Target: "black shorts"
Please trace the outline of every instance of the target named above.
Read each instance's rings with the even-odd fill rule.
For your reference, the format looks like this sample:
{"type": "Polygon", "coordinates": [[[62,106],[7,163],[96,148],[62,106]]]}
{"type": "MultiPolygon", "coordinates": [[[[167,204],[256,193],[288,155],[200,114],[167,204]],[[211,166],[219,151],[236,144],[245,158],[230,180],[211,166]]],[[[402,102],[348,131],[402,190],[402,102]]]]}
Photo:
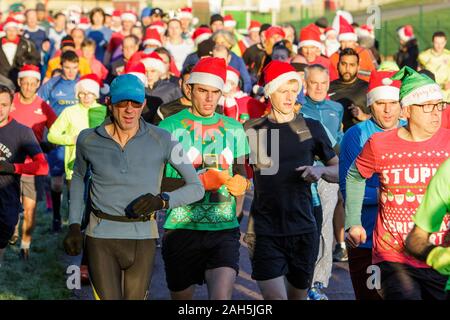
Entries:
{"type": "Polygon", "coordinates": [[[442,275],[433,269],[429,268],[417,268],[404,264],[385,261],[377,264],[380,268],[381,274],[381,290],[378,291],[384,300],[445,300],[447,297],[447,293],[445,290],[446,284],[448,277],[442,275]]]}
{"type": "Polygon", "coordinates": [[[165,265],[166,279],[169,290],[174,292],[181,291],[195,284],[203,284],[205,280],[205,271],[209,269],[213,269],[221,267],[228,267],[234,269],[238,274],[239,266],[240,231],[238,227],[233,229],[214,231],[202,231],[182,229],[166,230],[162,240],[162,255],[165,265]]]}
{"type": "Polygon", "coordinates": [[[318,253],[318,246],[317,244],[319,240],[317,232],[313,232],[305,234],[290,236],[279,236],[281,237],[256,235],[254,253],[252,261],[252,279],[259,281],[270,280],[281,276],[285,276],[289,283],[297,289],[305,289],[310,288],[314,272],[315,265],[318,253]]]}
{"type": "Polygon", "coordinates": [[[8,243],[8,242],[13,235],[15,230],[15,225],[10,225],[6,224],[0,220],[0,249],[3,249],[7,247],[8,243]]]}

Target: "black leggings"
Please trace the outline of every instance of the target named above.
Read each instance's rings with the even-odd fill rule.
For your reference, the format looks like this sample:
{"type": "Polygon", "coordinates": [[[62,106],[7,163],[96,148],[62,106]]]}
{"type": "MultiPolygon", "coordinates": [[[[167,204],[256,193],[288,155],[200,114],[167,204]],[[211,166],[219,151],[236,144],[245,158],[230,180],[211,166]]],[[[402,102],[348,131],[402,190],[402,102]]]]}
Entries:
{"type": "Polygon", "coordinates": [[[155,239],[136,240],[120,239],[102,239],[86,236],[86,252],[91,283],[93,287],[95,298],[103,300],[118,300],[122,299],[131,300],[143,300],[147,298],[153,269],[156,245],[155,239]]]}

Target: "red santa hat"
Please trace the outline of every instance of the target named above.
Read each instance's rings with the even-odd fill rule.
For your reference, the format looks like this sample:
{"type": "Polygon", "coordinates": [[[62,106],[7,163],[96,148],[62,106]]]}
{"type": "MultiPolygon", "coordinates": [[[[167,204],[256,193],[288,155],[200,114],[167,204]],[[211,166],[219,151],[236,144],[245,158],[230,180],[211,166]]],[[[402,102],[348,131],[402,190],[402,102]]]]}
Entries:
{"type": "Polygon", "coordinates": [[[21,69],[19,73],[18,72],[18,77],[19,79],[25,77],[33,77],[39,80],[40,81],[41,80],[41,76],[39,67],[34,65],[29,64],[25,64],[21,69]]]}
{"type": "Polygon", "coordinates": [[[21,24],[20,22],[13,17],[12,16],[8,16],[3,25],[3,29],[6,31],[9,28],[14,28],[19,29],[21,24]]]}
{"type": "Polygon", "coordinates": [[[144,65],[146,70],[147,69],[154,69],[159,71],[163,74],[167,72],[167,67],[163,60],[157,52],[153,52],[149,54],[143,54],[141,57],[141,61],[144,65]]]}
{"type": "Polygon", "coordinates": [[[4,32],[3,25],[3,24],[0,24],[0,38],[5,36],[7,34],[4,32]]]}
{"type": "Polygon", "coordinates": [[[410,40],[415,38],[415,37],[412,25],[406,25],[400,28],[399,28],[397,32],[400,39],[406,42],[410,40]]]}
{"type": "Polygon", "coordinates": [[[318,27],[313,23],[312,23],[300,30],[300,37],[299,48],[306,46],[314,46],[320,49],[324,48],[323,47],[321,40],[321,33],[319,27],[318,27]]]}
{"type": "Polygon", "coordinates": [[[358,28],[356,30],[358,37],[368,37],[375,38],[374,28],[373,25],[363,24],[365,25],[362,25],[358,28]]]}
{"type": "Polygon", "coordinates": [[[353,27],[344,17],[340,16],[339,19],[339,24],[340,22],[339,29],[339,33],[338,40],[341,41],[357,41],[358,39],[357,35],[353,27]]]}
{"type": "Polygon", "coordinates": [[[130,61],[126,64],[124,72],[127,74],[131,74],[136,76],[137,77],[143,82],[146,87],[147,85],[147,79],[146,75],[145,66],[142,62],[133,63],[130,61]]]}
{"type": "Polygon", "coordinates": [[[401,81],[389,79],[397,72],[393,71],[372,71],[370,77],[368,88],[367,97],[367,105],[369,106],[378,100],[399,100],[400,89],[401,85],[401,81]]]}
{"type": "Polygon", "coordinates": [[[222,91],[226,81],[227,71],[226,63],[224,59],[220,58],[212,57],[206,57],[201,59],[193,68],[190,77],[187,82],[187,84],[201,84],[215,87],[222,91]]]}
{"type": "Polygon", "coordinates": [[[232,28],[236,27],[237,22],[234,19],[232,15],[227,15],[223,17],[223,21],[224,27],[227,27],[232,28]]]}
{"type": "Polygon", "coordinates": [[[125,12],[121,13],[120,17],[122,21],[133,21],[131,22],[135,23],[137,22],[137,18],[136,14],[132,11],[123,11],[125,12]]]}
{"type": "Polygon", "coordinates": [[[153,23],[149,26],[149,29],[153,29],[157,31],[160,34],[164,34],[166,30],[166,26],[165,26],[164,22],[160,21],[157,21],[153,23]]]}
{"type": "Polygon", "coordinates": [[[177,16],[179,19],[185,18],[188,19],[192,19],[193,17],[192,8],[188,7],[183,7],[185,8],[181,8],[178,13],[177,16]]]}
{"type": "Polygon", "coordinates": [[[159,32],[155,29],[148,28],[146,31],[143,41],[143,45],[145,46],[150,45],[155,45],[159,47],[163,46],[162,45],[162,40],[159,32]]]}
{"type": "Polygon", "coordinates": [[[270,39],[271,37],[275,35],[279,35],[283,38],[285,38],[286,35],[284,31],[281,27],[277,26],[271,26],[266,30],[264,34],[266,39],[270,39]]]}
{"type": "Polygon", "coordinates": [[[239,84],[240,72],[236,69],[230,66],[227,66],[226,80],[228,81],[228,80],[232,81],[237,85],[239,84]]]}
{"type": "Polygon", "coordinates": [[[337,31],[332,27],[327,27],[326,29],[325,27],[324,34],[327,35],[329,33],[333,33],[337,34],[337,31]]]}
{"type": "Polygon", "coordinates": [[[78,28],[79,28],[83,30],[87,30],[89,28],[90,24],[89,18],[84,16],[80,18],[80,23],[79,21],[78,28]]]}
{"type": "Polygon", "coordinates": [[[211,37],[212,33],[212,32],[209,28],[205,27],[198,27],[194,32],[192,36],[193,42],[194,40],[195,45],[197,45],[205,40],[209,39],[211,37]]]}
{"type": "Polygon", "coordinates": [[[261,23],[259,21],[251,20],[250,24],[248,28],[248,32],[250,33],[251,32],[258,32],[260,31],[261,23]]]}
{"type": "Polygon", "coordinates": [[[270,96],[273,93],[282,85],[287,82],[291,80],[296,80],[299,84],[299,88],[298,92],[300,92],[302,85],[302,81],[299,75],[291,64],[281,61],[273,60],[263,69],[263,76],[260,80],[260,85],[264,85],[264,93],[266,97],[270,96]]]}
{"type": "Polygon", "coordinates": [[[112,17],[120,18],[122,14],[123,13],[119,10],[114,10],[112,13],[112,17]]]}
{"type": "Polygon", "coordinates": [[[100,94],[100,88],[102,88],[102,93],[104,93],[103,90],[103,84],[100,78],[95,74],[91,73],[92,74],[87,74],[81,77],[75,86],[75,90],[76,96],[82,91],[86,91],[94,94],[96,98],[99,98],[100,94]]]}

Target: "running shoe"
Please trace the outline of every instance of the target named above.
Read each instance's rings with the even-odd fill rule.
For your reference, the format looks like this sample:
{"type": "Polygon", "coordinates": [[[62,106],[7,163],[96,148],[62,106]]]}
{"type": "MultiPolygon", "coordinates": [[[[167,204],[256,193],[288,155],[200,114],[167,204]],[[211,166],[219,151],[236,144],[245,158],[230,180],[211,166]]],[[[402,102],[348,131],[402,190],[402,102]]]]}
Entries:
{"type": "Polygon", "coordinates": [[[336,262],[347,262],[348,260],[348,253],[346,248],[342,248],[339,244],[336,244],[335,249],[333,253],[333,261],[336,262]]]}
{"type": "Polygon", "coordinates": [[[323,291],[324,286],[323,285],[321,282],[315,282],[313,286],[308,290],[307,300],[329,300],[327,296],[323,291]]]}

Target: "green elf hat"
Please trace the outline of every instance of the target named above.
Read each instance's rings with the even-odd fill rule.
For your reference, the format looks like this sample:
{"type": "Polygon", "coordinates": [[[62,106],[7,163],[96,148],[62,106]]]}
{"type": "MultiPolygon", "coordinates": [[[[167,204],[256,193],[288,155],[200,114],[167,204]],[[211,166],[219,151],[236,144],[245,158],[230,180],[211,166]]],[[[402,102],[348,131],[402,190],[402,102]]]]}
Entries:
{"type": "Polygon", "coordinates": [[[435,83],[432,79],[425,75],[420,74],[411,68],[407,66],[405,66],[392,77],[390,78],[393,80],[399,80],[402,82],[400,90],[400,101],[402,106],[406,106],[416,104],[422,104],[427,101],[434,100],[439,100],[443,99],[443,94],[438,84],[435,83]]]}

